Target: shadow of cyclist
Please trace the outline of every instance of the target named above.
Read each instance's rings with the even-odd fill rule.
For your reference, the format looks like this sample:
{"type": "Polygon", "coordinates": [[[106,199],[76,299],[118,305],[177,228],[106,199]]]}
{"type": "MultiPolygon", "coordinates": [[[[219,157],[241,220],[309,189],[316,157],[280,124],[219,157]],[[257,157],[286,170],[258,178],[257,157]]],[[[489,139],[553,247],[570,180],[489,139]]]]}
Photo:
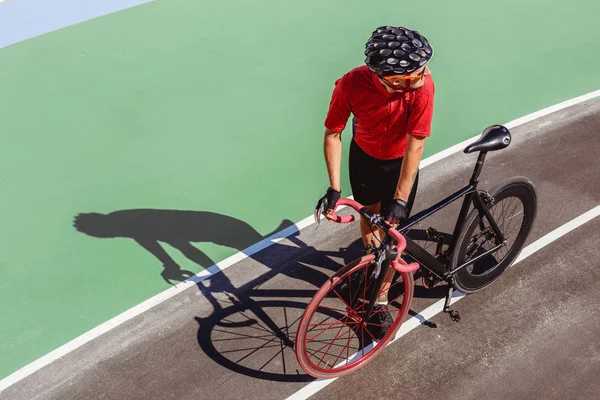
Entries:
{"type": "MultiPolygon", "coordinates": [[[[228,271],[203,279],[194,278],[200,291],[213,307],[209,315],[195,318],[199,325],[197,342],[209,357],[230,369],[252,376],[275,380],[292,381],[304,381],[311,378],[306,375],[286,372],[295,370],[293,352],[294,327],[311,297],[332,273],[345,263],[358,256],[362,248],[358,241],[346,249],[331,251],[318,250],[302,242],[297,231],[279,243],[274,243],[262,251],[249,255],[254,261],[267,267],[267,271],[237,287],[230,280],[228,271]],[[276,360],[266,366],[273,371],[266,375],[258,366],[244,365],[245,361],[229,360],[227,350],[221,351],[214,348],[224,336],[244,337],[247,329],[265,335],[282,346],[287,356],[281,366],[276,360]],[[281,322],[281,317],[288,312],[298,314],[292,319],[281,322]],[[273,284],[280,274],[292,279],[273,284]],[[268,303],[252,298],[260,295],[271,299],[268,303]]],[[[164,265],[161,275],[167,282],[181,280],[191,277],[195,274],[181,268],[164,249],[162,243],[168,244],[205,269],[215,264],[212,259],[196,247],[195,243],[209,242],[242,251],[269,236],[292,225],[291,221],[284,219],[273,232],[263,236],[248,224],[236,218],[211,212],[149,209],[133,209],[112,212],[107,214],[93,213],[81,213],[74,218],[74,226],[78,231],[97,238],[125,238],[132,239],[156,257],[164,265]]],[[[257,345],[255,354],[262,356],[267,349],[257,345]]],[[[222,343],[232,343],[229,337],[222,343]]]]}
{"type": "Polygon", "coordinates": [[[108,214],[92,213],[81,213],[74,218],[74,226],[78,231],[97,238],[131,238],[156,257],[164,265],[161,275],[166,282],[170,284],[174,281],[182,281],[194,275],[191,271],[183,270],[169,255],[159,243],[162,242],[174,247],[189,259],[203,268],[207,268],[215,264],[213,260],[191,243],[209,242],[242,251],[252,245],[294,224],[285,218],[273,232],[263,236],[248,224],[236,218],[211,212],[149,209],[132,209],[116,211],[108,214]]]}
{"type": "MultiPolygon", "coordinates": [[[[360,240],[354,241],[350,246],[332,251],[317,249],[302,242],[297,231],[285,239],[249,256],[258,263],[267,267],[267,271],[237,287],[230,280],[228,271],[195,281],[199,290],[213,307],[209,315],[198,316],[198,344],[212,360],[230,369],[253,377],[278,381],[305,381],[313,379],[299,372],[294,355],[294,341],[297,324],[310,299],[331,274],[346,263],[360,256],[364,249],[360,240]],[[228,358],[234,343],[249,347],[249,357],[228,358]],[[280,347],[272,355],[273,345],[263,346],[265,340],[280,347]],[[281,281],[276,279],[279,274],[293,279],[281,281]]],[[[148,209],[119,210],[108,214],[82,213],[75,217],[74,226],[80,232],[99,238],[130,238],[154,255],[163,265],[162,277],[167,281],[184,280],[194,275],[191,271],[183,270],[164,249],[161,243],[167,243],[195,263],[205,268],[216,264],[193,243],[209,242],[243,251],[272,234],[293,225],[290,220],[283,220],[273,232],[263,236],[248,224],[236,218],[210,212],[148,209]]]]}

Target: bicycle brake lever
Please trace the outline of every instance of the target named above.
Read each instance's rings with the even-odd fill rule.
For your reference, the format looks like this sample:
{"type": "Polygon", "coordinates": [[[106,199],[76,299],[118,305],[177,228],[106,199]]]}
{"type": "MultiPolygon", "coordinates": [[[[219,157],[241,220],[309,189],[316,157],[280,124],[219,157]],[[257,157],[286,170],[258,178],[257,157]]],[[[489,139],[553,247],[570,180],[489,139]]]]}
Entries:
{"type": "Polygon", "coordinates": [[[318,210],[315,211],[315,219],[317,223],[316,230],[320,225],[320,223],[321,217],[325,211],[325,204],[323,203],[319,206],[318,210]]]}
{"type": "Polygon", "coordinates": [[[373,271],[371,276],[376,280],[381,272],[383,259],[382,261],[381,257],[376,257],[375,262],[375,268],[373,271]]]}

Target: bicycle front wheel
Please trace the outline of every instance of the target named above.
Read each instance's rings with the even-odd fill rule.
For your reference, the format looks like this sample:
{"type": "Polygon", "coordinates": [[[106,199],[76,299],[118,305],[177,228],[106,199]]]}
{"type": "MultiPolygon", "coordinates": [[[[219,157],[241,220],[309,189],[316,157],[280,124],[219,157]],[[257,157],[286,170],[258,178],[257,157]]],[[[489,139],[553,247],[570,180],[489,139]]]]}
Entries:
{"type": "Polygon", "coordinates": [[[299,324],[296,341],[296,353],[299,364],[311,376],[324,379],[344,376],[364,366],[380,353],[393,338],[407,315],[413,295],[414,282],[412,273],[396,273],[397,277],[389,288],[387,307],[394,321],[385,336],[377,333],[381,327],[374,318],[366,316],[367,303],[360,299],[369,297],[367,293],[376,280],[370,277],[375,256],[369,255],[353,261],[337,272],[323,285],[310,302],[299,324]]]}
{"type": "MultiPolygon", "coordinates": [[[[515,260],[521,251],[532,228],[537,213],[537,195],[534,185],[529,179],[522,177],[514,177],[489,192],[494,200],[493,205],[487,205],[507,243],[506,245],[458,271],[455,276],[454,287],[464,293],[472,293],[488,286],[496,280],[515,260]]],[[[452,270],[482,254],[496,246],[496,237],[487,218],[481,216],[478,210],[474,209],[467,217],[463,228],[458,235],[450,265],[452,270]]]]}

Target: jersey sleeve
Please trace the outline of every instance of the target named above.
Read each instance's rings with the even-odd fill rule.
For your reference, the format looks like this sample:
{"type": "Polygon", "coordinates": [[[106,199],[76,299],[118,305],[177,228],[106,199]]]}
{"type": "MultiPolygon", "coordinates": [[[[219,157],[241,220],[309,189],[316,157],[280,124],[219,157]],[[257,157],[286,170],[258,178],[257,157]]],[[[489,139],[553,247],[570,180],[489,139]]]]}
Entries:
{"type": "Polygon", "coordinates": [[[432,119],[434,107],[434,101],[435,87],[433,81],[429,75],[429,82],[426,82],[422,89],[417,91],[414,101],[411,106],[410,111],[407,128],[407,134],[414,136],[426,138],[430,136],[432,119]]]}
{"type": "Polygon", "coordinates": [[[324,123],[325,127],[337,133],[342,132],[347,124],[351,111],[349,92],[349,87],[348,74],[337,80],[336,80],[327,115],[324,123]]]}

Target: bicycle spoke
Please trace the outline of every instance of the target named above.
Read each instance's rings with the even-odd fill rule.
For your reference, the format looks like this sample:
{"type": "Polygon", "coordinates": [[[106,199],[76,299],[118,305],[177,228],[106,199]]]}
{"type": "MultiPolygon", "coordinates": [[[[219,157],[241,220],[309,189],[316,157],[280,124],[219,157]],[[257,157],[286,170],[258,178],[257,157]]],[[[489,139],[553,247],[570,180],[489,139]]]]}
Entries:
{"type": "Polygon", "coordinates": [[[313,358],[317,358],[318,357],[317,352],[308,348],[306,348],[306,350],[313,358]]]}
{"type": "MultiPolygon", "coordinates": [[[[324,328],[314,328],[307,332],[312,332],[314,333],[319,332],[326,331],[331,327],[328,327],[324,328]]],[[[346,325],[350,326],[351,325],[355,325],[359,323],[359,322],[348,320],[348,321],[344,323],[338,324],[336,325],[346,325]]]]}
{"type": "Polygon", "coordinates": [[[353,298],[352,293],[352,280],[350,278],[351,274],[348,274],[348,278],[349,284],[348,282],[349,292],[349,297],[351,303],[353,298]]]}
{"type": "Polygon", "coordinates": [[[377,327],[383,327],[383,325],[381,324],[376,323],[372,322],[368,322],[367,320],[366,324],[370,326],[377,327]]]}
{"type": "Polygon", "coordinates": [[[350,347],[349,343],[350,345],[350,331],[347,333],[349,334],[349,338],[346,354],[346,366],[348,365],[349,353],[350,347]]]}
{"type": "MultiPolygon", "coordinates": [[[[323,330],[318,334],[312,338],[306,341],[308,342],[305,343],[308,343],[315,339],[322,334],[328,330],[329,329],[325,329],[323,330]]],[[[347,316],[343,318],[348,318],[347,316]]]]}
{"type": "Polygon", "coordinates": [[[508,254],[509,250],[514,242],[518,234],[518,230],[514,236],[511,227],[513,229],[515,222],[518,226],[523,223],[524,218],[518,219],[518,215],[524,215],[524,210],[521,200],[515,197],[508,204],[504,209],[504,213],[501,215],[505,217],[499,227],[505,227],[503,234],[507,241],[507,245],[500,249],[498,253],[500,263],[508,254]],[[517,223],[519,219],[521,223],[517,223]]]}
{"type": "MultiPolygon", "coordinates": [[[[365,300],[366,300],[367,286],[367,280],[368,270],[364,275],[364,283],[363,288],[364,286],[363,297],[361,297],[365,300]]],[[[363,304],[363,312],[364,310],[364,302],[363,304]]]]}
{"type": "Polygon", "coordinates": [[[329,307],[328,307],[320,305],[319,304],[318,309],[323,309],[331,311],[335,311],[346,314],[345,313],[348,311],[335,308],[329,307]]]}
{"type": "MultiPolygon", "coordinates": [[[[329,319],[333,318],[331,316],[327,316],[319,323],[323,323],[329,319]]],[[[315,329],[310,329],[306,332],[310,332],[314,330],[315,329]]],[[[345,315],[344,318],[346,317],[345,315]]]]}
{"type": "Polygon", "coordinates": [[[361,334],[362,338],[361,345],[362,357],[364,357],[364,328],[361,329],[361,334]]]}
{"type": "MultiPolygon", "coordinates": [[[[331,343],[330,341],[322,340],[316,340],[311,343],[317,343],[322,344],[327,343],[327,344],[331,343]]],[[[334,346],[339,347],[344,346],[339,344],[338,344],[334,342],[334,346]]],[[[346,339],[342,337],[337,339],[336,338],[336,342],[338,340],[344,340],[346,339]]],[[[350,329],[349,332],[351,332],[354,330],[350,329]]],[[[358,348],[355,349],[358,350],[358,348]]],[[[354,349],[353,347],[352,349],[354,349]]]]}
{"type": "MultiPolygon", "coordinates": [[[[343,328],[344,327],[340,327],[340,328],[337,333],[333,340],[334,342],[340,335],[340,333],[343,328]]],[[[332,342],[327,349],[326,353],[327,352],[329,351],[333,344],[333,342],[332,342]]],[[[320,359],[320,363],[317,365],[320,365],[323,361],[323,357],[324,359],[325,355],[320,359]]]]}
{"type": "Polygon", "coordinates": [[[514,204],[515,202],[514,207],[508,209],[510,210],[507,214],[509,215],[505,216],[505,218],[506,221],[511,221],[512,219],[515,215],[516,210],[518,209],[521,204],[521,202],[516,198],[515,197],[514,204]]]}
{"type": "Polygon", "coordinates": [[[334,287],[333,289],[332,289],[334,293],[339,299],[340,300],[348,307],[351,308],[350,304],[349,306],[348,303],[338,294],[334,287]]]}
{"type": "Polygon", "coordinates": [[[511,226],[512,222],[509,222],[513,220],[513,218],[517,217],[519,215],[523,214],[523,211],[518,212],[520,213],[513,214],[510,218],[503,220],[503,221],[499,226],[499,228],[503,228],[502,227],[507,221],[509,223],[506,230],[509,231],[511,226]]]}
{"type": "Polygon", "coordinates": [[[505,213],[505,207],[506,203],[504,201],[500,201],[501,205],[502,205],[501,208],[500,214],[499,218],[503,218],[502,217],[505,213]]]}
{"type": "MultiPolygon", "coordinates": [[[[471,254],[477,255],[476,254],[478,253],[479,249],[483,247],[483,244],[485,243],[485,239],[483,243],[479,244],[475,250],[471,254]]],[[[470,258],[472,258],[471,256],[470,258]]],[[[485,247],[484,248],[485,250],[485,247]]]]}
{"type": "MultiPolygon", "coordinates": [[[[327,353],[321,350],[316,350],[307,348],[306,350],[309,351],[314,358],[317,359],[319,358],[319,354],[327,355],[327,353]]],[[[338,345],[337,344],[334,346],[342,347],[350,349],[358,351],[358,348],[355,348],[350,346],[338,345]]],[[[345,336],[340,339],[345,340],[346,340],[345,336]]],[[[348,353],[349,355],[349,350],[348,353]]]]}
{"type": "Polygon", "coordinates": [[[514,208],[512,212],[507,214],[512,214],[510,213],[514,214],[507,218],[503,218],[503,216],[506,214],[502,213],[497,217],[495,215],[494,218],[497,221],[502,220],[502,221],[499,225],[500,229],[507,221],[513,220],[512,219],[518,215],[520,215],[523,211],[520,212],[515,214],[514,211],[519,207],[520,203],[517,203],[514,208]]]}
{"type": "MultiPolygon", "coordinates": [[[[383,313],[384,313],[387,311],[382,309],[383,310],[375,310],[370,314],[373,315],[383,313]]],[[[392,313],[400,313],[400,309],[394,310],[389,310],[388,308],[387,312],[392,313]]]]}
{"type": "Polygon", "coordinates": [[[378,342],[378,341],[371,333],[368,329],[366,329],[363,328],[363,332],[364,331],[366,330],[367,332],[374,342],[378,342]]]}
{"type": "MultiPolygon", "coordinates": [[[[402,280],[396,280],[390,287],[388,290],[388,295],[396,285],[402,284],[403,287],[404,281],[402,280]]],[[[388,304],[390,304],[405,294],[403,290],[402,291],[402,292],[397,296],[391,300],[388,300],[388,304]]]]}
{"type": "Polygon", "coordinates": [[[357,322],[353,321],[347,323],[343,322],[337,322],[326,324],[325,323],[321,324],[311,324],[308,326],[326,326],[330,327],[336,325],[342,325],[353,324],[357,324],[357,322]]]}
{"type": "MultiPolygon", "coordinates": [[[[510,232],[510,228],[512,227],[514,222],[516,222],[517,221],[513,221],[513,218],[524,213],[524,210],[520,212],[515,214],[515,212],[520,205],[518,202],[515,206],[515,207],[511,213],[512,214],[511,217],[510,217],[506,220],[509,221],[509,224],[506,230],[510,232]]],[[[522,223],[522,218],[521,221],[522,223]]]]}
{"type": "Polygon", "coordinates": [[[511,199],[506,207],[506,213],[502,215],[503,219],[508,222],[506,227],[506,230],[508,230],[510,223],[511,222],[509,222],[511,218],[507,216],[513,213],[519,205],[520,204],[514,200],[516,199],[511,199]],[[513,202],[516,203],[513,208],[513,202]]]}
{"type": "MultiPolygon", "coordinates": [[[[392,299],[388,301],[388,305],[390,305],[398,300],[399,298],[404,296],[404,293],[401,294],[392,299]]],[[[402,302],[397,302],[400,304],[402,304],[402,302]]]]}
{"type": "MultiPolygon", "coordinates": [[[[334,366],[338,364],[337,363],[344,351],[344,349],[342,349],[342,350],[338,355],[338,356],[334,362],[333,363],[334,366]]],[[[351,330],[349,328],[348,333],[348,339],[346,347],[347,349],[349,346],[351,337],[350,336],[350,332],[351,330]]]]}

